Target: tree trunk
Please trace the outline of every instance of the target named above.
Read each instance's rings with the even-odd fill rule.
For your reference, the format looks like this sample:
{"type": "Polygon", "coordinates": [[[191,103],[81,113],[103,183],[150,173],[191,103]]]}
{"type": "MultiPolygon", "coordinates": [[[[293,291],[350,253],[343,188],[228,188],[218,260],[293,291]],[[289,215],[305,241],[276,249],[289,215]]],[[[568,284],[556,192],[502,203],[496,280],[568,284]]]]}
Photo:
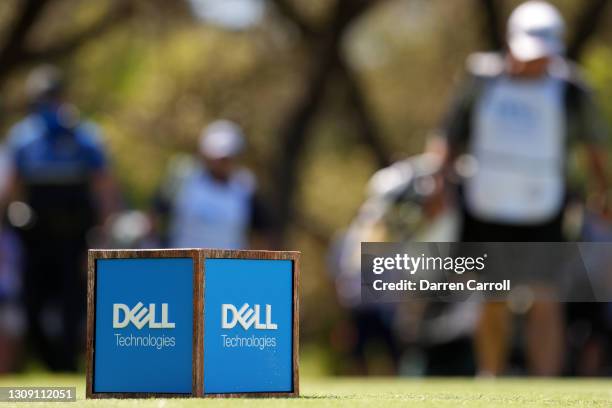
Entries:
{"type": "Polygon", "coordinates": [[[500,8],[501,0],[477,0],[484,14],[483,35],[488,47],[492,50],[498,51],[503,49],[505,45],[503,29],[503,25],[501,21],[500,8]]]}
{"type": "Polygon", "coordinates": [[[15,20],[14,24],[11,28],[4,42],[3,48],[0,51],[0,88],[9,74],[20,62],[25,50],[25,41],[29,32],[35,24],[43,10],[48,0],[25,0],[22,5],[15,20]]]}
{"type": "Polygon", "coordinates": [[[275,197],[279,236],[282,241],[293,214],[293,204],[301,156],[306,143],[306,138],[314,118],[324,98],[325,90],[333,72],[340,65],[341,40],[345,30],[351,22],[370,6],[373,2],[364,0],[338,0],[335,7],[329,27],[314,48],[311,60],[314,64],[306,80],[305,91],[301,99],[295,105],[280,133],[280,148],[277,161],[273,168],[273,177],[276,193],[275,197]]]}
{"type": "Polygon", "coordinates": [[[581,14],[579,16],[574,30],[574,34],[569,44],[567,51],[567,57],[578,62],[581,59],[584,49],[589,40],[595,33],[599,25],[602,21],[605,15],[605,10],[609,3],[609,0],[591,0],[583,3],[585,4],[581,14]]]}
{"type": "Polygon", "coordinates": [[[358,79],[352,71],[345,60],[341,58],[338,66],[339,72],[345,83],[347,88],[347,94],[349,106],[352,107],[355,123],[363,140],[371,149],[375,157],[378,167],[385,167],[391,164],[391,155],[380,137],[380,133],[372,116],[371,111],[367,105],[367,99],[362,89],[358,79]]]}

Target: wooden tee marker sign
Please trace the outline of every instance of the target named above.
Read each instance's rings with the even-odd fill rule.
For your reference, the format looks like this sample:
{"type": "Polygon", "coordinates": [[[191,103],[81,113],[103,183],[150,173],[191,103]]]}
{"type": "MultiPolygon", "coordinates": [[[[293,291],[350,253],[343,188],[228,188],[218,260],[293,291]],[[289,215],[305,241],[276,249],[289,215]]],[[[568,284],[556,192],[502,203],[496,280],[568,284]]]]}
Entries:
{"type": "Polygon", "coordinates": [[[292,397],[299,395],[298,360],[299,334],[299,252],[290,252],[195,249],[169,249],[165,250],[90,250],[88,261],[87,312],[87,349],[86,398],[197,397],[237,397],[241,396],[292,397]]]}

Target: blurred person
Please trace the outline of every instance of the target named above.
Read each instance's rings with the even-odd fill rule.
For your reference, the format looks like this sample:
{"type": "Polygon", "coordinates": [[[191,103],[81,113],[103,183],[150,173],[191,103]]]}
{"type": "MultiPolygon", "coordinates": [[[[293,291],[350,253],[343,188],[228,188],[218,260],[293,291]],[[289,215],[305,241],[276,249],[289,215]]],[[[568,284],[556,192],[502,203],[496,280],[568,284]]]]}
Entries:
{"type": "Polygon", "coordinates": [[[212,123],[203,130],[199,140],[197,161],[183,160],[172,168],[168,177],[155,200],[155,225],[159,228],[160,218],[167,217],[167,242],[170,247],[185,248],[198,247],[231,249],[270,248],[275,246],[272,226],[268,212],[257,193],[255,176],[251,171],[239,165],[238,159],[245,146],[244,136],[239,126],[227,120],[219,120],[212,123]]]}
{"type": "Polygon", "coordinates": [[[54,66],[46,65],[33,70],[26,81],[26,90],[31,105],[29,115],[11,128],[8,138],[8,145],[14,168],[14,174],[9,219],[18,230],[24,249],[24,275],[23,298],[27,313],[29,343],[52,371],[75,371],[78,367],[78,358],[83,348],[85,308],[87,233],[96,225],[101,225],[118,203],[118,196],[108,168],[107,157],[94,124],[80,120],[77,109],[66,100],[65,78],[60,70],[54,66]]]}
{"type": "MultiPolygon", "coordinates": [[[[603,153],[599,146],[606,135],[589,91],[579,76],[576,67],[563,58],[564,21],[557,9],[543,1],[529,1],[519,6],[509,18],[507,30],[507,51],[503,54],[474,54],[468,60],[469,77],[451,108],[445,124],[447,147],[446,169],[459,175],[459,196],[462,213],[461,241],[470,242],[496,241],[503,242],[563,241],[562,219],[566,202],[566,171],[569,148],[578,140],[585,146],[597,188],[597,204],[603,204],[607,191],[603,153]]],[[[536,301],[530,311],[526,325],[527,359],[530,371],[537,375],[558,375],[562,369],[564,340],[562,306],[554,301],[536,301]]],[[[483,311],[476,337],[479,370],[482,375],[498,375],[504,372],[511,332],[509,312],[502,303],[488,303],[483,311]]],[[[544,286],[541,294],[551,295],[544,286]]]]}
{"type": "Polygon", "coordinates": [[[408,372],[430,375],[470,375],[474,373],[473,354],[471,341],[478,304],[474,302],[456,303],[431,303],[421,299],[412,299],[400,304],[387,303],[361,304],[361,242],[447,242],[456,241],[458,232],[458,213],[449,202],[442,187],[443,180],[440,175],[440,160],[434,149],[427,148],[427,153],[402,160],[376,172],[369,182],[368,195],[346,232],[337,238],[331,248],[330,270],[334,272],[335,285],[339,302],[349,313],[351,329],[342,328],[348,334],[344,335],[345,346],[356,363],[360,373],[372,374],[368,362],[367,350],[374,344],[383,344],[385,354],[392,361],[394,373],[408,372]],[[409,354],[410,360],[403,359],[405,353],[409,354]]]}
{"type": "MultiPolygon", "coordinates": [[[[606,371],[606,366],[612,358],[612,317],[610,313],[612,302],[574,302],[568,303],[566,309],[569,356],[569,375],[591,376],[609,375],[606,371]]],[[[575,223],[576,231],[580,236],[576,237],[582,242],[612,242],[612,221],[607,217],[585,208],[581,205],[575,204],[573,210],[575,217],[572,221],[575,223]]],[[[603,277],[598,275],[602,272],[612,277],[612,265],[610,265],[610,254],[603,254],[596,251],[582,250],[581,255],[581,262],[595,267],[587,268],[585,276],[573,284],[578,285],[591,286],[593,282],[601,282],[603,277]]]]}

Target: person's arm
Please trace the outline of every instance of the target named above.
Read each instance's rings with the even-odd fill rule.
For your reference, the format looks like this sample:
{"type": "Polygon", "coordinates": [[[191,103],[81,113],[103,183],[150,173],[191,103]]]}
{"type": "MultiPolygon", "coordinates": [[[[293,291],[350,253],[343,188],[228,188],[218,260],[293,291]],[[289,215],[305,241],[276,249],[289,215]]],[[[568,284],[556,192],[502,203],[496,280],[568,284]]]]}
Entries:
{"type": "Polygon", "coordinates": [[[0,231],[4,226],[4,222],[6,213],[9,205],[12,200],[16,195],[17,187],[17,182],[13,169],[6,169],[7,174],[2,176],[6,178],[2,187],[2,191],[0,191],[0,231]]]}
{"type": "Polygon", "coordinates": [[[586,87],[572,84],[570,90],[570,98],[574,98],[570,105],[574,107],[575,112],[573,112],[575,119],[573,124],[573,128],[570,128],[584,144],[589,169],[588,169],[594,180],[594,190],[587,198],[587,204],[595,210],[604,214],[608,214],[610,209],[608,201],[609,185],[607,170],[607,152],[606,147],[607,131],[598,109],[595,103],[591,92],[586,87]]]}
{"type": "Polygon", "coordinates": [[[12,151],[6,152],[0,152],[0,179],[0,229],[7,213],[9,204],[13,201],[18,200],[23,196],[22,185],[19,180],[17,165],[17,152],[12,151]]]}
{"type": "Polygon", "coordinates": [[[441,155],[443,162],[442,169],[446,177],[454,178],[454,165],[457,158],[465,149],[471,133],[471,119],[475,96],[479,82],[477,78],[473,76],[469,76],[464,82],[455,95],[443,120],[439,134],[432,146],[435,146],[436,153],[441,155]]]}
{"type": "Polygon", "coordinates": [[[122,207],[122,202],[118,187],[113,177],[107,169],[101,169],[96,171],[95,171],[92,177],[92,190],[97,206],[97,216],[99,225],[103,225],[111,215],[119,211],[122,207]]]}
{"type": "Polygon", "coordinates": [[[253,249],[268,249],[268,250],[281,248],[281,244],[273,222],[269,210],[259,195],[256,192],[251,198],[250,247],[253,249]]]}
{"type": "Polygon", "coordinates": [[[168,243],[168,227],[169,221],[172,211],[173,204],[171,198],[164,190],[163,186],[158,188],[153,196],[151,205],[147,214],[151,225],[151,232],[152,238],[157,240],[161,243],[166,244],[168,243]]]}
{"type": "Polygon", "coordinates": [[[611,209],[609,201],[609,184],[606,167],[607,159],[607,153],[600,146],[594,145],[587,145],[585,148],[590,169],[590,174],[592,174],[595,180],[595,188],[592,194],[589,195],[587,204],[595,210],[599,212],[603,215],[609,215],[611,209]]]}
{"type": "Polygon", "coordinates": [[[99,131],[95,125],[88,123],[82,127],[84,133],[83,138],[86,148],[87,159],[91,174],[91,189],[96,205],[98,224],[102,226],[111,215],[121,210],[123,206],[123,202],[118,185],[115,180],[111,172],[106,152],[100,140],[99,131]]]}

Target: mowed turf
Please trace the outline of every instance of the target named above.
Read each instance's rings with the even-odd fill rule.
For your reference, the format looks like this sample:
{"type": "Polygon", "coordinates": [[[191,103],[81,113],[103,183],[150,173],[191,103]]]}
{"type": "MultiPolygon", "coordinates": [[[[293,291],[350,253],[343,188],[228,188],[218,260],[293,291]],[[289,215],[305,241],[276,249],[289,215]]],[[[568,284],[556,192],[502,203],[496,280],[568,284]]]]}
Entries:
{"type": "MultiPolygon", "coordinates": [[[[294,399],[203,399],[84,400],[84,378],[80,376],[36,375],[0,377],[0,386],[77,386],[77,403],[36,403],[37,407],[146,407],[168,408],[173,407],[225,407],[242,406],[268,408],[285,407],[474,407],[612,407],[612,379],[509,379],[487,380],[462,379],[350,378],[327,378],[305,379],[301,381],[301,397],[294,399]]],[[[28,404],[17,403],[11,406],[23,407],[28,404]]],[[[1,408],[12,404],[0,403],[1,408]]]]}

